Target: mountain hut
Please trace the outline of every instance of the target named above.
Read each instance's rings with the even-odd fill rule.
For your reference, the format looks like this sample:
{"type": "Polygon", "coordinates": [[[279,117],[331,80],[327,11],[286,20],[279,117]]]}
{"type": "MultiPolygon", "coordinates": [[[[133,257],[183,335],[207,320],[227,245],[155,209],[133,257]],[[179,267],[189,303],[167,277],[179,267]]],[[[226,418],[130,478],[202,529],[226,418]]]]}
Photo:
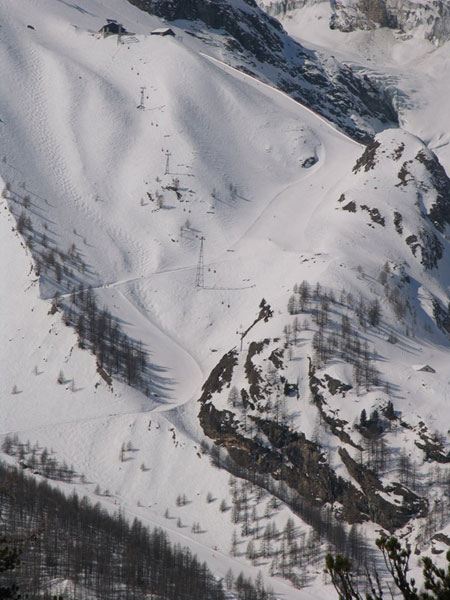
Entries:
{"type": "Polygon", "coordinates": [[[115,21],[108,21],[108,23],[102,27],[99,31],[104,37],[111,35],[122,35],[127,34],[127,32],[123,25],[115,21]]]}
{"type": "Polygon", "coordinates": [[[155,35],[164,36],[170,35],[171,36],[175,36],[175,34],[173,30],[169,28],[160,28],[153,30],[151,33],[151,35],[155,35]]]}

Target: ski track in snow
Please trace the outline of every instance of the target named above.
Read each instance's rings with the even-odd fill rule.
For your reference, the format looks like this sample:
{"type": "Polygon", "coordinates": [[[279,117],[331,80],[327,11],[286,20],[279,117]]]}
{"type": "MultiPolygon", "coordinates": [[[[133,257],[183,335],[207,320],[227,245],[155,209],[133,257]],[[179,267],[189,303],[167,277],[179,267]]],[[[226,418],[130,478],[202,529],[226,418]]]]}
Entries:
{"type": "Polygon", "coordinates": [[[252,82],[257,87],[261,86],[266,88],[275,94],[279,94],[286,100],[291,102],[300,107],[315,118],[322,123],[334,133],[339,135],[363,149],[363,144],[356,141],[344,132],[335,126],[321,115],[301,102],[292,98],[284,92],[266,83],[261,81],[255,77],[241,71],[237,68],[230,65],[216,58],[204,53],[200,52],[200,54],[224,69],[234,73],[235,76],[238,75],[244,80],[246,79],[252,82]]]}

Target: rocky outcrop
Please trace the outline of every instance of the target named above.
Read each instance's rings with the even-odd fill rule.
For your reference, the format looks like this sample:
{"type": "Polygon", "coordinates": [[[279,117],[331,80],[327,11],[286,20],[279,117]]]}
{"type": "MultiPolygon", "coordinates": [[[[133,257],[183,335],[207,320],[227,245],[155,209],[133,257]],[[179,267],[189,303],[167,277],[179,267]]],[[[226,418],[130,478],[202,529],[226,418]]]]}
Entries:
{"type": "Polygon", "coordinates": [[[348,32],[358,29],[368,30],[377,27],[384,27],[397,28],[397,19],[388,11],[385,0],[358,0],[354,1],[342,0],[331,0],[331,5],[333,10],[333,14],[330,25],[333,28],[348,32]]]}
{"type": "Polygon", "coordinates": [[[259,0],[258,3],[267,13],[274,16],[278,18],[282,18],[289,12],[293,10],[304,8],[305,6],[327,2],[329,0],[259,0]]]}
{"type": "Polygon", "coordinates": [[[332,14],[329,27],[346,32],[358,30],[370,30],[380,27],[385,27],[398,30],[403,34],[410,35],[420,28],[423,32],[425,38],[438,45],[442,44],[450,39],[450,4],[441,0],[259,0],[259,5],[271,15],[281,18],[292,10],[301,9],[306,6],[325,2],[331,4],[332,14]]]}
{"type": "Polygon", "coordinates": [[[343,506],[342,517],[349,522],[361,522],[368,519],[369,507],[363,495],[350,483],[337,476],[329,465],[325,455],[319,446],[306,438],[303,433],[290,430],[287,426],[273,421],[255,417],[251,417],[256,433],[251,439],[239,432],[238,423],[231,412],[227,410],[218,410],[212,403],[208,402],[201,405],[199,417],[204,433],[227,451],[232,460],[250,473],[272,476],[275,480],[283,482],[314,506],[320,507],[327,503],[342,502],[343,506]]]}
{"type": "Polygon", "coordinates": [[[128,0],[133,4],[146,11],[161,17],[169,21],[183,20],[194,21],[201,21],[209,27],[218,30],[223,29],[231,36],[244,48],[251,51],[261,61],[273,62],[275,58],[274,54],[282,51],[284,47],[283,28],[279,22],[266,14],[262,19],[254,0],[241,1],[239,8],[234,8],[228,2],[221,0],[128,0]]]}
{"type": "Polygon", "coordinates": [[[260,386],[263,380],[258,369],[254,364],[252,360],[253,356],[260,353],[264,346],[268,344],[269,340],[267,339],[261,342],[252,342],[250,343],[245,364],[245,372],[247,380],[249,383],[249,392],[252,399],[257,402],[261,395],[261,390],[260,386]]]}
{"type": "Polygon", "coordinates": [[[450,335],[450,315],[447,309],[442,307],[439,301],[435,298],[432,299],[433,316],[437,326],[443,331],[450,335]]]}
{"type": "Polygon", "coordinates": [[[387,183],[389,176],[392,193],[388,202],[383,194],[377,191],[379,186],[374,186],[370,205],[366,204],[357,204],[354,199],[343,206],[344,200],[360,195],[360,187],[357,195],[349,189],[345,190],[338,199],[342,210],[356,214],[362,211],[367,212],[373,224],[388,227],[391,220],[397,234],[403,237],[409,251],[426,270],[438,269],[444,255],[446,229],[450,224],[450,180],[436,156],[418,139],[398,131],[393,135],[385,133],[376,136],[372,142],[368,144],[352,169],[355,179],[366,185],[370,178],[382,176],[387,183]],[[404,198],[408,196],[412,199],[415,214],[405,212],[404,198]]]}
{"type": "Polygon", "coordinates": [[[310,358],[309,361],[309,386],[311,393],[312,399],[314,403],[319,411],[321,418],[328,426],[333,434],[343,442],[350,445],[359,450],[363,450],[360,446],[354,442],[346,430],[346,426],[348,426],[348,422],[330,414],[326,409],[327,405],[322,391],[328,388],[331,394],[342,393],[345,397],[345,392],[349,390],[351,386],[348,386],[343,383],[331,378],[325,373],[323,381],[316,376],[315,369],[310,358]],[[330,379],[335,382],[330,390],[330,379]]]}
{"type": "Polygon", "coordinates": [[[218,364],[214,367],[202,388],[203,394],[202,392],[201,401],[204,402],[212,398],[213,394],[221,391],[223,387],[231,382],[234,367],[237,363],[237,358],[238,352],[234,349],[232,349],[222,357],[218,364]]]}
{"type": "Polygon", "coordinates": [[[352,169],[353,173],[359,173],[362,169],[366,172],[374,169],[376,162],[377,151],[381,144],[378,140],[373,140],[366,148],[361,156],[357,161],[355,165],[352,169]]]}
{"type": "Polygon", "coordinates": [[[339,448],[339,454],[348,471],[353,478],[361,487],[366,497],[370,512],[370,516],[372,520],[381,524],[390,532],[402,527],[412,518],[426,516],[428,509],[428,504],[426,500],[418,496],[410,490],[399,484],[384,487],[379,479],[371,470],[355,461],[344,448],[339,448]],[[386,498],[392,496],[392,502],[386,498]]]}
{"type": "Polygon", "coordinates": [[[204,39],[213,31],[215,35],[214,44],[221,38],[223,42],[225,60],[234,66],[284,91],[296,100],[304,104],[335,123],[353,137],[368,142],[373,136],[377,121],[380,126],[387,123],[398,124],[398,120],[389,95],[370,78],[356,74],[350,67],[334,61],[323,61],[315,52],[307,50],[288,35],[278,21],[259,8],[254,0],[144,0],[128,0],[132,5],[170,21],[176,21],[178,25],[194,35],[200,30],[204,39]],[[190,31],[189,21],[194,31],[190,31]]]}
{"type": "MultiPolygon", "coordinates": [[[[376,474],[368,468],[356,462],[344,447],[339,448],[339,455],[353,481],[338,476],[330,465],[327,454],[319,444],[307,438],[303,432],[291,428],[287,423],[248,412],[253,406],[251,399],[258,405],[264,398],[265,381],[262,373],[252,360],[264,350],[269,351],[270,340],[266,339],[261,342],[251,342],[244,364],[249,386],[254,386],[253,395],[241,417],[230,410],[218,408],[214,403],[216,393],[230,383],[238,358],[235,350],[225,354],[211,373],[204,386],[200,402],[199,420],[205,435],[214,441],[215,445],[226,449],[233,464],[250,477],[269,476],[276,481],[282,482],[312,506],[320,508],[327,504],[339,503],[341,517],[351,524],[371,519],[391,532],[403,526],[413,517],[426,515],[427,502],[400,484],[383,486],[376,474]]],[[[328,410],[324,394],[345,396],[352,387],[328,375],[319,378],[310,364],[310,388],[314,402],[319,409],[322,419],[339,439],[357,449],[362,450],[350,437],[347,431],[348,423],[339,419],[328,410]]]]}
{"type": "Polygon", "coordinates": [[[444,464],[450,463],[450,452],[445,453],[443,441],[431,434],[425,425],[421,420],[416,429],[420,440],[415,441],[416,446],[424,452],[426,460],[444,464]]]}
{"type": "Polygon", "coordinates": [[[330,0],[333,12],[330,27],[345,31],[353,31],[359,29],[368,30],[380,27],[399,29],[402,33],[411,34],[419,28],[423,30],[425,37],[434,43],[441,44],[450,39],[450,4],[441,0],[330,0]]]}
{"type": "Polygon", "coordinates": [[[428,212],[428,216],[439,232],[444,232],[446,225],[450,225],[450,180],[442,166],[435,155],[429,152],[428,156],[424,151],[419,151],[416,156],[415,159],[424,165],[430,177],[430,186],[436,190],[436,199],[428,212]]]}

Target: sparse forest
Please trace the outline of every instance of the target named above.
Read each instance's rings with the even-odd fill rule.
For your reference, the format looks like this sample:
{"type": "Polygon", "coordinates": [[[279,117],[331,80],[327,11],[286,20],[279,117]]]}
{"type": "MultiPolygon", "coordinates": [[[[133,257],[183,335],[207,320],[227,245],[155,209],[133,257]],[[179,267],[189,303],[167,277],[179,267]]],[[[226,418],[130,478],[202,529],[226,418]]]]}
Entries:
{"type": "Polygon", "coordinates": [[[314,364],[319,368],[324,366],[333,359],[337,358],[352,365],[355,385],[366,390],[380,384],[378,373],[374,363],[377,351],[369,348],[366,337],[367,328],[377,328],[380,324],[382,313],[380,304],[377,298],[368,304],[362,297],[357,298],[343,289],[338,298],[333,290],[324,289],[318,282],[313,288],[306,280],[296,284],[287,304],[288,313],[292,315],[304,314],[305,318],[302,326],[297,316],[292,325],[285,326],[286,344],[297,346],[297,333],[310,326],[306,324],[306,315],[310,317],[314,331],[312,342],[314,364]]]}
{"type": "Polygon", "coordinates": [[[308,585],[310,569],[319,566],[324,560],[323,542],[331,544],[335,551],[350,556],[356,565],[362,565],[369,561],[372,553],[357,526],[347,527],[343,522],[336,519],[330,506],[322,509],[303,498],[296,492],[280,481],[276,481],[269,475],[261,475],[255,471],[251,471],[234,462],[220,447],[212,445],[211,450],[203,444],[204,452],[210,452],[211,463],[218,468],[225,469],[231,473],[229,483],[232,500],[231,510],[227,511],[230,519],[230,553],[235,556],[244,556],[255,566],[269,565],[270,574],[287,578],[296,588],[308,585]],[[308,526],[306,532],[297,530],[291,518],[281,527],[277,527],[275,520],[283,502],[308,526]]]}
{"type": "MultiPolygon", "coordinates": [[[[190,550],[170,543],[165,533],[159,529],[149,530],[136,519],[130,525],[120,510],[111,516],[99,503],[94,505],[86,498],[80,498],[74,493],[69,497],[44,481],[39,481],[25,471],[12,468],[0,463],[0,508],[2,516],[1,539],[9,541],[5,551],[0,547],[0,585],[13,590],[17,584],[22,596],[31,599],[53,598],[50,581],[68,579],[75,585],[76,597],[82,599],[94,596],[100,600],[127,599],[140,600],[152,593],[162,600],[221,600],[225,598],[221,582],[214,578],[205,563],[200,563],[190,550]],[[15,569],[2,569],[2,555],[6,561],[11,551],[15,569]]],[[[225,583],[243,600],[265,600],[271,597],[260,581],[253,582],[241,574],[236,577],[230,572],[225,583]]]]}
{"type": "MultiPolygon", "coordinates": [[[[43,233],[36,232],[29,212],[31,201],[30,196],[21,191],[13,192],[9,184],[2,193],[8,200],[10,209],[16,220],[16,229],[24,239],[33,257],[36,274],[55,289],[50,310],[53,314],[59,310],[63,311],[64,324],[75,328],[78,335],[80,347],[89,349],[96,356],[98,365],[107,380],[112,375],[124,379],[127,384],[137,388],[145,393],[149,393],[150,376],[148,370],[147,352],[143,348],[142,343],[126,335],[117,319],[105,308],[98,307],[92,287],[84,287],[82,282],[88,280],[92,274],[84,260],[82,250],[73,242],[65,252],[48,239],[46,222],[43,233]]],[[[79,237],[78,233],[74,230],[74,238],[79,237]]],[[[83,244],[88,243],[84,237],[83,244]]]]}
{"type": "MultiPolygon", "coordinates": [[[[89,348],[97,358],[97,365],[109,375],[114,375],[124,378],[128,385],[134,386],[148,393],[148,371],[147,354],[143,348],[142,343],[133,340],[123,332],[117,319],[115,319],[107,309],[100,309],[97,305],[92,289],[80,287],[77,291],[73,291],[68,299],[63,302],[65,324],[74,327],[78,335],[80,348],[89,348]]],[[[59,302],[57,297],[53,300],[57,306],[59,302]]]]}

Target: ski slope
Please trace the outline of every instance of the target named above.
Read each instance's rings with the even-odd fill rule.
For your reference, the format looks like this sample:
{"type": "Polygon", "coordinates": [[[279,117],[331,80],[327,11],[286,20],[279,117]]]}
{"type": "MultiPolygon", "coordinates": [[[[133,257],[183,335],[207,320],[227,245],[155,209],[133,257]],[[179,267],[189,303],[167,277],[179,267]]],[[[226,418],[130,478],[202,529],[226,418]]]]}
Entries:
{"type": "MultiPolygon", "coordinates": [[[[333,598],[333,591],[323,585],[321,568],[316,569],[310,588],[298,590],[268,575],[269,565],[252,566],[245,558],[245,542],[240,538],[240,557],[230,557],[231,513],[218,511],[222,498],[231,506],[227,472],[213,468],[199,446],[204,436],[196,419],[201,386],[218,359],[241,340],[239,335],[254,319],[263,296],[274,307],[275,317],[265,330],[258,324],[254,335],[279,336],[286,318],[286,303],[294,284],[304,279],[338,288],[345,282],[356,293],[366,293],[367,281],[361,282],[356,268],[360,262],[372,278],[380,265],[374,257],[379,247],[392,248],[390,233],[381,234],[361,253],[361,231],[335,211],[338,196],[355,184],[349,173],[364,148],[287,96],[221,63],[210,47],[191,40],[175,27],[176,38],[149,35],[165,23],[132,7],[124,0],[99,1],[31,0],[0,0],[0,78],[7,83],[0,88],[1,178],[9,187],[1,201],[0,328],[2,332],[0,395],[1,408],[0,433],[51,448],[58,459],[73,465],[80,477],[73,488],[112,508],[167,530],[172,540],[186,544],[222,578],[230,567],[255,577],[260,568],[281,599],[333,598]],[[107,307],[132,339],[141,340],[150,357],[152,374],[147,396],[116,380],[110,388],[96,370],[95,357],[79,348],[74,331],[63,324],[60,311],[51,315],[51,299],[55,291],[68,298],[74,285],[92,286],[99,305],[107,307]],[[66,252],[73,244],[86,266],[71,278],[35,277],[32,256],[13,226],[27,195],[30,199],[29,214],[37,241],[46,235],[48,246],[66,252]],[[119,20],[132,33],[119,44],[116,36],[103,38],[96,33],[109,17],[119,20]],[[194,288],[201,237],[204,241],[204,289],[194,288]],[[177,508],[176,496],[185,493],[190,504],[177,508]],[[202,534],[190,531],[195,521],[200,521],[202,534]],[[119,457],[122,444],[129,445],[123,461],[119,457]],[[144,110],[137,108],[144,87],[144,110]],[[66,383],[56,383],[61,370],[66,383]],[[210,491],[215,501],[205,501],[210,491]]],[[[444,336],[431,336],[424,342],[402,347],[401,384],[407,391],[405,402],[411,412],[420,412],[425,395],[413,397],[420,375],[407,379],[423,354],[443,371],[448,356],[444,336]]],[[[436,399],[425,416],[438,427],[436,413],[449,386],[444,376],[426,389],[436,399]]],[[[399,369],[398,352],[383,341],[385,377],[393,378],[399,369]]],[[[426,285],[443,298],[449,281],[430,277],[426,285]]],[[[281,530],[290,513],[284,506],[275,517],[281,530]]],[[[404,259],[405,248],[393,245],[393,259],[404,259]]],[[[375,399],[373,395],[363,399],[369,409],[375,399]]],[[[296,527],[306,532],[305,525],[295,516],[296,527]]],[[[349,407],[347,418],[355,419],[355,408],[349,407]]],[[[304,425],[312,434],[315,422],[304,425]]]]}

